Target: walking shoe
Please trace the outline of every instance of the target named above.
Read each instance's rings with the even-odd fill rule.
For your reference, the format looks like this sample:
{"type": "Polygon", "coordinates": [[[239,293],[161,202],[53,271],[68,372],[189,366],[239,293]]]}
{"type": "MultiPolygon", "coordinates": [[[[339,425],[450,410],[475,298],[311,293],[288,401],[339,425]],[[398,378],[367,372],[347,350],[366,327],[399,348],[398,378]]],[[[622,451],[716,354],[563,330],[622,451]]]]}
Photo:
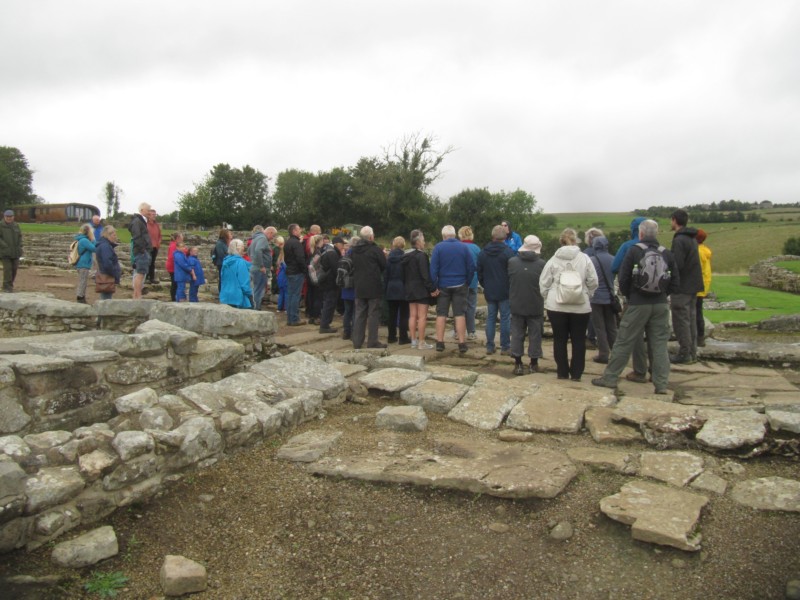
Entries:
{"type": "Polygon", "coordinates": [[[467,334],[467,338],[469,341],[473,341],[477,339],[476,333],[475,332],[471,332],[467,334]]]}
{"type": "Polygon", "coordinates": [[[689,356],[683,355],[677,354],[679,355],[670,355],[669,359],[672,364],[683,364],[688,365],[696,363],[696,358],[689,356]]]}
{"type": "Polygon", "coordinates": [[[504,349],[499,353],[503,356],[510,356],[511,354],[511,353],[510,349],[504,349]]]}
{"type": "Polygon", "coordinates": [[[414,339],[412,340],[410,340],[411,348],[414,349],[418,348],[418,340],[414,339]]]}
{"type": "Polygon", "coordinates": [[[378,342],[379,343],[369,345],[366,347],[371,348],[383,349],[387,348],[387,344],[385,344],[378,342]]]}
{"type": "Polygon", "coordinates": [[[599,356],[597,356],[592,359],[594,363],[607,364],[608,364],[608,358],[604,358],[599,356]]]}
{"type": "Polygon", "coordinates": [[[441,352],[445,350],[445,343],[442,341],[437,341],[436,344],[436,350],[437,352],[441,352]]]}
{"type": "Polygon", "coordinates": [[[306,325],[306,321],[305,320],[301,320],[296,322],[291,323],[287,323],[288,326],[290,326],[294,327],[299,326],[306,325]]]}
{"type": "Polygon", "coordinates": [[[647,383],[647,379],[646,375],[640,374],[634,371],[630,371],[625,377],[626,380],[637,383],[647,383]]]}
{"type": "Polygon", "coordinates": [[[663,388],[661,389],[657,388],[654,393],[657,395],[667,395],[669,394],[669,390],[667,388],[663,388]]]}
{"type": "Polygon", "coordinates": [[[325,327],[320,327],[319,332],[319,333],[328,334],[335,333],[339,330],[337,328],[325,327]]]}
{"type": "Polygon", "coordinates": [[[434,348],[434,345],[424,342],[423,342],[418,345],[418,349],[423,350],[430,350],[434,348]]]}
{"type": "Polygon", "coordinates": [[[520,376],[525,374],[525,371],[523,366],[522,363],[517,363],[514,368],[513,373],[516,376],[520,376]]]}
{"type": "Polygon", "coordinates": [[[571,377],[571,380],[575,382],[579,382],[581,381],[581,377],[571,377]]]}
{"type": "Polygon", "coordinates": [[[539,370],[538,363],[534,362],[531,362],[529,366],[529,373],[533,374],[539,372],[539,370]]]}
{"type": "Polygon", "coordinates": [[[309,318],[308,320],[308,324],[313,325],[317,325],[319,324],[319,320],[315,318],[309,318]]]}
{"type": "Polygon", "coordinates": [[[609,384],[603,377],[598,377],[600,378],[595,378],[591,380],[591,383],[596,386],[609,388],[614,389],[617,387],[613,384],[609,384]]]}
{"type": "Polygon", "coordinates": [[[459,343],[458,345],[459,353],[463,354],[467,352],[468,350],[468,345],[465,343],[459,343]]]}
{"type": "Polygon", "coordinates": [[[487,355],[491,355],[495,354],[496,350],[494,347],[492,347],[486,349],[486,353],[487,355]]]}

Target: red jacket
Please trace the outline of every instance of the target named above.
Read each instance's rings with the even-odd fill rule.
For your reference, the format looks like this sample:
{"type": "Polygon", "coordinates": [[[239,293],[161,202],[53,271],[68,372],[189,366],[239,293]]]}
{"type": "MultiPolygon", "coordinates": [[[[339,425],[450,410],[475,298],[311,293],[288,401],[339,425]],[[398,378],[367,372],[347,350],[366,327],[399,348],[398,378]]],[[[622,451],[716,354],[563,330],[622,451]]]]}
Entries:
{"type": "Polygon", "coordinates": [[[159,223],[155,221],[148,219],[147,222],[147,227],[153,248],[159,248],[161,244],[162,240],[161,227],[159,223]]]}

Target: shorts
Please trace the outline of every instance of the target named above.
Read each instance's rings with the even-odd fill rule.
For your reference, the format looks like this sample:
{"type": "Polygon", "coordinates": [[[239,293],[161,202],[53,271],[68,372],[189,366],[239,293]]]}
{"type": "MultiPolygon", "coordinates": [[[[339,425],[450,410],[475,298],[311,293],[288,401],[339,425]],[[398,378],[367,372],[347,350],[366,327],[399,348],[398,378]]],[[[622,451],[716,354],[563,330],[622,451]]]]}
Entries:
{"type": "Polygon", "coordinates": [[[449,314],[449,308],[452,303],[453,317],[461,317],[465,316],[469,287],[466,283],[457,287],[440,289],[440,293],[437,300],[437,306],[436,313],[437,317],[447,317],[449,314]]]}
{"type": "Polygon", "coordinates": [[[135,273],[140,274],[146,274],[148,273],[151,260],[151,256],[147,253],[143,253],[135,256],[134,263],[134,267],[135,273]]]}

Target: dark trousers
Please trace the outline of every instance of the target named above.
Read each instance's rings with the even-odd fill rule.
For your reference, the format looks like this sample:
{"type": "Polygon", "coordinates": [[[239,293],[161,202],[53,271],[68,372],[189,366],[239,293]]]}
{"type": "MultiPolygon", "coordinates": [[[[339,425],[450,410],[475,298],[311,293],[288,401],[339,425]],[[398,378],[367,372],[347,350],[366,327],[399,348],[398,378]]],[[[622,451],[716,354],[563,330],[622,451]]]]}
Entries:
{"type": "Polygon", "coordinates": [[[528,348],[528,355],[531,360],[537,360],[543,356],[542,351],[542,337],[543,315],[533,316],[511,314],[511,355],[516,359],[522,357],[524,352],[524,340],[527,333],[529,339],[528,348]]]}
{"type": "Polygon", "coordinates": [[[176,296],[178,284],[175,282],[174,273],[169,273],[170,279],[170,293],[171,301],[174,302],[176,301],[176,296]]]}
{"type": "Polygon", "coordinates": [[[585,367],[586,333],[587,327],[591,313],[571,313],[548,310],[548,315],[553,331],[554,357],[556,364],[558,377],[563,379],[569,377],[575,380],[580,379],[585,367]],[[571,341],[572,355],[571,361],[568,359],[567,341],[571,341]]]}
{"type": "Polygon", "coordinates": [[[408,331],[409,315],[410,313],[408,301],[390,300],[388,302],[389,313],[388,328],[388,341],[391,343],[398,341],[398,328],[399,330],[399,337],[400,341],[405,341],[409,340],[408,331]]]}
{"type": "Polygon", "coordinates": [[[339,292],[338,288],[335,287],[331,289],[320,289],[322,305],[320,320],[320,328],[329,328],[332,322],[338,298],[339,292]]]}
{"type": "Polygon", "coordinates": [[[305,312],[308,319],[318,319],[320,316],[322,305],[322,297],[321,290],[316,286],[309,283],[306,290],[305,305],[305,312]]]}
{"type": "Polygon", "coordinates": [[[147,279],[148,282],[153,282],[155,279],[155,267],[156,259],[160,248],[155,247],[151,249],[150,258],[151,256],[149,268],[147,275],[147,279]]]}
{"type": "Polygon", "coordinates": [[[673,329],[679,345],[679,350],[678,355],[682,358],[695,358],[697,353],[697,337],[696,304],[696,295],[680,293],[682,294],[671,294],[670,299],[673,329]]]}
{"type": "Polygon", "coordinates": [[[13,291],[13,284],[15,280],[19,263],[19,258],[2,258],[3,270],[3,291],[13,291]]]}
{"type": "Polygon", "coordinates": [[[378,336],[378,332],[380,320],[381,302],[381,298],[363,299],[355,299],[355,312],[353,322],[352,334],[353,348],[360,349],[364,343],[365,335],[367,339],[367,347],[371,347],[375,346],[379,343],[378,336]]]}
{"type": "Polygon", "coordinates": [[[616,339],[618,327],[617,326],[616,315],[614,314],[610,304],[597,304],[591,303],[592,310],[590,323],[593,323],[595,332],[599,358],[607,360],[610,355],[610,351],[613,346],[616,339]]]}
{"type": "Polygon", "coordinates": [[[350,337],[352,334],[354,311],[355,300],[343,299],[344,308],[343,321],[343,331],[344,335],[350,337]]]}
{"type": "Polygon", "coordinates": [[[698,339],[705,337],[705,327],[703,311],[703,297],[697,297],[696,302],[696,317],[697,327],[696,325],[698,339]]]}

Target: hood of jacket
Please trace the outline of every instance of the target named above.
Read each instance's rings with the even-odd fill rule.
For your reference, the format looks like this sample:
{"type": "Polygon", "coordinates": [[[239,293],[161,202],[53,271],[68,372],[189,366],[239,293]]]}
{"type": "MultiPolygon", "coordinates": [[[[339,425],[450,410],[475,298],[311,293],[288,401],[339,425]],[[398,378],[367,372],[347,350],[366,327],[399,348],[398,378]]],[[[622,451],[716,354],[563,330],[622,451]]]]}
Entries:
{"type": "Polygon", "coordinates": [[[525,261],[534,262],[540,258],[539,254],[533,251],[526,251],[520,250],[517,255],[520,259],[525,261]]]}
{"type": "Polygon", "coordinates": [[[582,253],[581,252],[580,248],[576,245],[561,246],[556,252],[554,256],[559,259],[567,261],[574,260],[578,254],[582,253]]]}
{"type": "Polygon", "coordinates": [[[75,241],[79,241],[82,239],[89,239],[87,235],[82,233],[81,233],[74,235],[74,239],[75,241]]]}
{"type": "Polygon", "coordinates": [[[497,256],[504,253],[508,247],[504,242],[500,241],[493,241],[484,246],[483,251],[488,255],[493,256],[497,256]]]}
{"type": "Polygon", "coordinates": [[[689,227],[684,227],[679,230],[675,232],[675,236],[682,235],[689,236],[687,237],[695,238],[697,234],[697,229],[689,227]]]}
{"type": "Polygon", "coordinates": [[[639,233],[638,235],[639,225],[648,218],[644,217],[637,217],[632,220],[630,225],[631,235],[631,239],[638,239],[639,233]]]}
{"type": "Polygon", "coordinates": [[[603,236],[599,236],[593,239],[592,247],[595,251],[608,252],[609,243],[607,238],[603,236]]]}
{"type": "Polygon", "coordinates": [[[387,262],[394,264],[402,262],[403,259],[406,254],[404,250],[399,248],[394,248],[396,249],[392,249],[387,258],[387,262]]]}
{"type": "Polygon", "coordinates": [[[361,254],[367,252],[371,246],[375,246],[375,243],[370,241],[364,240],[360,240],[358,244],[352,248],[352,254],[361,254]]]}

